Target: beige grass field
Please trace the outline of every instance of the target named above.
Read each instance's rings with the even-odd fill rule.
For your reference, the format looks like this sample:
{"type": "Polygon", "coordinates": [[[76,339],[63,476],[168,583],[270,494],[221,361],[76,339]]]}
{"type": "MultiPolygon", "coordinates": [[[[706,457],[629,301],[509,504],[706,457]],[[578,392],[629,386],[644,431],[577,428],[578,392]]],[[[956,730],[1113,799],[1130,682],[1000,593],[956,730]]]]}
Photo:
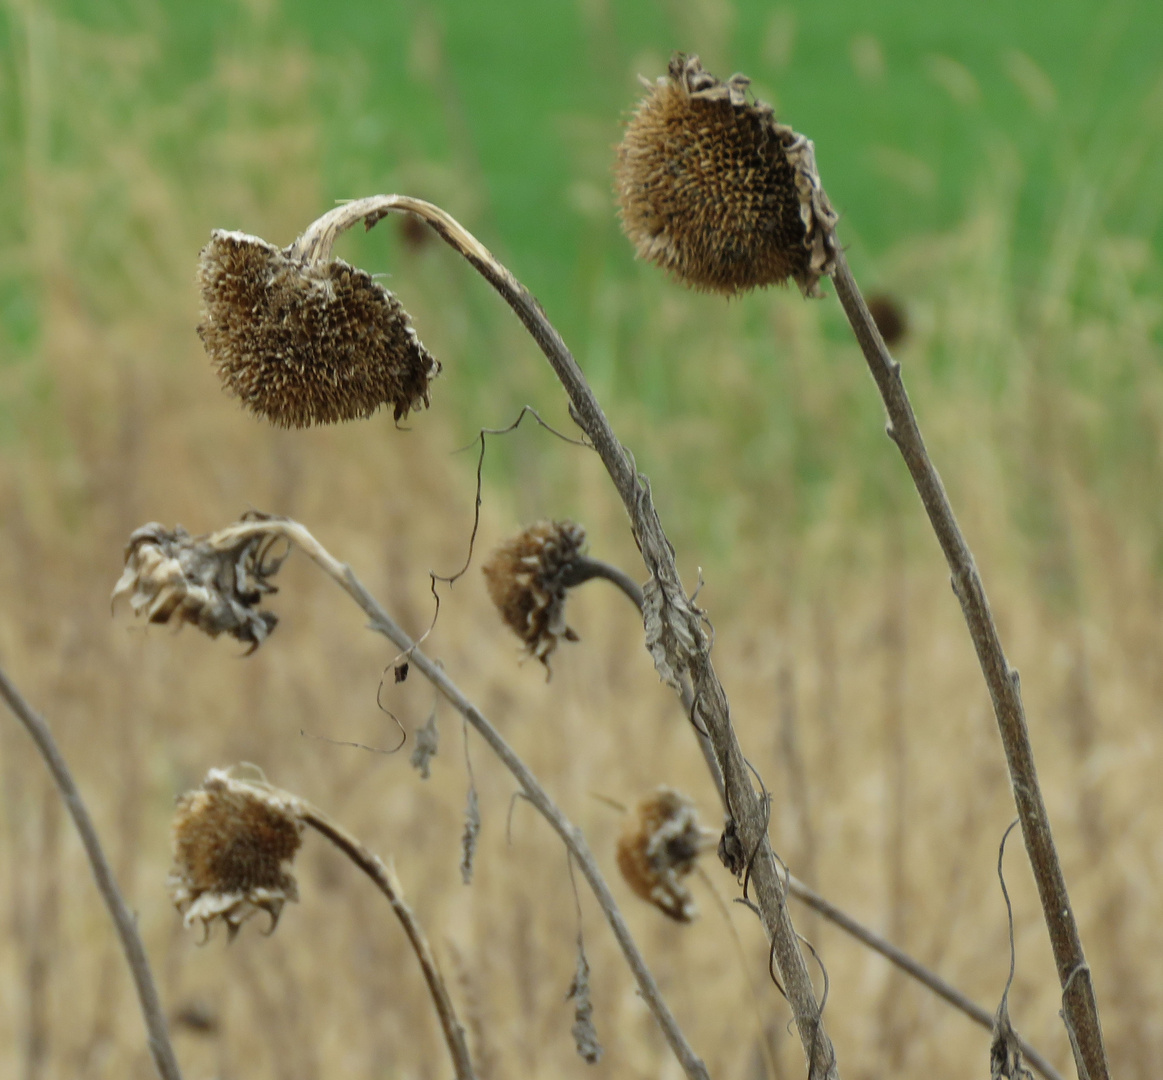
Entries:
{"type": "MultiPolygon", "coordinates": [[[[269,939],[250,924],[231,945],[186,933],[166,894],[172,801],[213,767],[247,759],[319,806],[394,863],[464,1012],[481,1078],[680,1076],[590,895],[579,896],[603,1061],[587,1067],[570,1038],[577,916],[564,849],[475,735],[466,740],[484,819],[472,885],[460,881],[460,840],[468,783],[460,718],[436,702],[441,744],[426,782],[407,758],[325,740],[390,748],[426,721],[436,700],[417,675],[391,686],[393,655],[346,596],[299,555],[280,572],[274,636],[247,659],[237,643],[143,625],[109,603],[128,533],[148,520],[210,532],[252,507],[299,519],[416,635],[433,617],[428,571],[449,575],[464,563],[472,521],[476,456],[454,453],[482,426],[504,426],[526,401],[567,429],[564,403],[510,314],[444,252],[394,247],[393,280],[444,368],[431,408],[397,430],[386,416],[337,429],[278,433],[243,413],[219,389],[196,336],[195,256],[212,226],[242,227],[283,244],[328,204],[317,184],[317,131],[302,95],[306,57],[277,53],[262,71],[224,64],[209,92],[233,103],[194,176],[168,173],[148,151],[181,117],[155,115],[144,132],[90,130],[78,165],[47,167],[31,141],[23,190],[27,260],[39,286],[44,332],[31,357],[0,369],[0,663],[52,726],[87,798],[153,959],[186,1078],[292,1079],[446,1077],[449,1063],[413,956],[382,898],[318,839],[308,838],[297,865],[301,896],[269,939]],[[485,348],[500,374],[468,388],[457,364],[485,348]]],[[[999,839],[1015,814],[996,725],[943,563],[887,439],[856,349],[826,332],[826,303],[779,294],[727,308],[650,277],[637,293],[658,348],[673,353],[678,417],[663,427],[632,399],[607,401],[614,426],[648,469],[690,589],[699,577],[741,743],[773,793],[771,840],[794,872],[985,1005],[995,1008],[1008,972],[1006,915],[995,871],[999,839]],[[789,411],[834,455],[831,481],[808,515],[788,474],[787,430],[763,420],[776,369],[789,411]],[[738,334],[757,310],[771,335],[771,353],[757,369],[738,334]]],[[[900,249],[874,273],[911,299],[914,331],[901,351],[906,381],[982,570],[1009,655],[1020,671],[1040,772],[1095,982],[1113,1070],[1121,1078],[1157,1076],[1163,1056],[1163,598],[1153,548],[1163,421],[1156,301],[1136,299],[1134,269],[1150,257],[1124,237],[1101,237],[1080,252],[1073,220],[1028,316],[1002,288],[1007,206],[986,201],[957,233],[900,249]],[[1115,357],[1138,424],[1118,468],[1089,468],[1105,428],[1106,387],[1057,378],[1054,364],[1115,357]],[[1118,301],[1075,309],[1073,284],[1096,270],[1118,301]],[[1009,373],[1000,392],[977,375],[985,362],[1009,373]]],[[[583,640],[558,650],[549,682],[492,612],[478,567],[493,545],[536,517],[573,516],[589,528],[591,552],[641,575],[623,513],[594,456],[525,425],[486,464],[482,520],[473,567],[449,590],[426,648],[502,731],[587,835],[678,1018],[715,1078],[800,1077],[804,1063],[753,915],[732,905],[741,958],[717,900],[739,889],[712,857],[694,888],[703,915],[689,927],[672,923],[616,881],[617,812],[594,795],[629,803],[659,783],[691,793],[712,826],[721,818],[689,726],[649,662],[636,612],[601,581],[570,599],[569,618],[583,640]]],[[[0,1077],[31,1079],[151,1076],[140,1016],[120,953],[71,825],[24,731],[0,716],[0,1077]]],[[[802,908],[792,914],[829,971],[828,1021],[845,1078],[987,1076],[989,1035],[802,908]]],[[[1016,1027],[1066,1074],[1073,1072],[1047,936],[1021,844],[1005,860],[1015,915],[1017,972],[1009,1003],[1016,1027]]],[[[455,180],[416,168],[412,194],[457,202],[455,180]]]]}

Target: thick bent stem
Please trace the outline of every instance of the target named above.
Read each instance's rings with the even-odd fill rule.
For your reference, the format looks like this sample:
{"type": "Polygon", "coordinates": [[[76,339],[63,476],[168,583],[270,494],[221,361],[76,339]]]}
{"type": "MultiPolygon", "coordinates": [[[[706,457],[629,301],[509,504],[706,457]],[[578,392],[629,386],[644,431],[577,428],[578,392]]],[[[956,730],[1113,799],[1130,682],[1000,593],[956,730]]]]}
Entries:
{"type": "Polygon", "coordinates": [[[823,1024],[822,1011],[788,910],[782,876],[767,833],[768,806],[751,784],[749,768],[731,722],[728,701],[711,659],[711,646],[702,615],[684,590],[674,553],[655,508],[648,481],[638,473],[630,453],[621,445],[575,359],[534,297],[483,245],[448,214],[432,204],[402,195],[378,195],[344,204],[317,220],[289,249],[290,256],[313,260],[328,258],[336,236],[362,219],[369,228],[389,212],[410,212],[430,224],[440,236],[470,262],[511,307],[540,348],[569,397],[572,416],[594,446],[621,497],[651,580],[647,584],[647,645],[661,677],[681,695],[684,678],[690,679],[692,721],[707,733],[742,849],[750,855],[747,879],[754,888],[756,905],[772,946],[772,958],[791,1007],[812,1080],[834,1080],[839,1076],[832,1045],[823,1024]]]}
{"type": "Polygon", "coordinates": [[[355,838],[314,807],[299,800],[304,821],[323,835],[367,875],[386,898],[400,922],[420,965],[431,995],[452,1060],[457,1080],[476,1080],[463,1026],[458,1018],[433,952],[421,925],[404,899],[402,891],[394,872],[355,838]]]}
{"type": "Polygon", "coordinates": [[[1039,893],[1062,989],[1063,1017],[1074,1048],[1080,1080],[1109,1080],[1109,1071],[1090,970],[1087,965],[1040,788],[1022,701],[1018,674],[1006,658],[975,561],[958,524],[939,475],[929,457],[900,374],[900,367],[888,352],[852,276],[844,255],[839,253],[834,277],[837,293],[884,402],[889,419],[888,432],[903,457],[950,568],[952,580],[990,694],[1010,772],[1011,782],[1025,843],[1039,893]]]}
{"type": "MultiPolygon", "coordinates": [[[[994,1014],[975,1002],[911,956],[865,926],[791,874],[786,879],[790,894],[855,939],[884,957],[904,972],[988,1031],[993,1030],[994,1014]]],[[[642,590],[621,570],[593,557],[576,557],[565,585],[573,587],[596,576],[614,582],[641,613],[644,601],[642,590]]],[[[1041,1054],[1020,1036],[1016,1036],[1025,1059],[1048,1080],[1062,1080],[1061,1076],[1041,1054]]]]}
{"type": "Polygon", "coordinates": [[[181,1080],[181,1074],[169,1037],[168,1026],[135,918],[121,894],[84,802],[50,730],[44,720],[34,712],[5,674],[0,669],[0,693],[12,712],[28,731],[51,774],[79,833],[99,891],[111,915],[134,982],[147,1031],[147,1040],[157,1073],[164,1080],[181,1080]]]}
{"type": "Polygon", "coordinates": [[[529,802],[543,815],[571,853],[597,900],[637,982],[639,990],[689,1080],[710,1080],[706,1067],[690,1045],[664,999],[579,828],[562,813],[533,774],[487,718],[458,688],[440,665],[429,658],[381,606],[348,567],[333,557],[304,526],[289,519],[269,519],[240,523],[214,533],[208,542],[229,546],[246,535],[279,535],[298,547],[357,603],[370,620],[371,628],[389,639],[480,735],[515,778],[529,802]]]}

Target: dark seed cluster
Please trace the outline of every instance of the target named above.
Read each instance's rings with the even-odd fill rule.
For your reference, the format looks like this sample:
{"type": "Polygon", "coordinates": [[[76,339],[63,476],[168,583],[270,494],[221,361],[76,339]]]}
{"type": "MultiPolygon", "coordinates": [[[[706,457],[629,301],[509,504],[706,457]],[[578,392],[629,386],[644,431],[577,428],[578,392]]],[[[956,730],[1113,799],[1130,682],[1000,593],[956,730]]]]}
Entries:
{"type": "Polygon", "coordinates": [[[831,229],[836,218],[819,186],[810,142],[775,120],[771,106],[747,100],[748,78],[737,74],[724,83],[703,70],[697,57],[678,55],[670,62],[668,76],[657,81],[631,117],[616,155],[615,186],[623,228],[639,254],[694,288],[728,294],[794,279],[806,293],[813,293],[818,277],[830,271],[831,229]]]}
{"type": "Polygon", "coordinates": [[[548,667],[548,660],[561,638],[577,641],[577,634],[564,623],[564,608],[573,560],[582,553],[586,533],[583,527],[573,522],[537,522],[500,546],[483,567],[490,596],[505,622],[524,642],[529,652],[548,667]]]}
{"type": "Polygon", "coordinates": [[[224,384],[248,409],[279,427],[303,427],[368,417],[383,405],[390,405],[396,421],[429,404],[429,383],[441,368],[418,339],[407,314],[395,297],[364,271],[337,260],[319,264],[294,260],[278,248],[252,236],[215,229],[198,262],[203,314],[198,332],[224,384]]]}

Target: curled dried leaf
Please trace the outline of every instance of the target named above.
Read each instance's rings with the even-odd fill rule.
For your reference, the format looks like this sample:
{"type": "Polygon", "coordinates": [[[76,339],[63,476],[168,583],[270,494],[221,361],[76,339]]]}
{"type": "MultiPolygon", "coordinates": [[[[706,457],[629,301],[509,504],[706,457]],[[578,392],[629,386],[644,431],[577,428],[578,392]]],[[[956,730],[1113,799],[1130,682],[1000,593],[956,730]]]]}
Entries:
{"type": "Polygon", "coordinates": [[[278,590],[269,580],[278,570],[286,553],[273,554],[277,540],[269,535],[221,533],[192,537],[180,525],[171,530],[152,522],[134,531],[125,550],[125,568],[113,591],[112,600],[128,594],[132,611],[154,623],[192,624],[213,638],[225,633],[249,645],[252,653],[276,627],[278,617],[272,612],[258,609],[263,597],[278,590]]]}

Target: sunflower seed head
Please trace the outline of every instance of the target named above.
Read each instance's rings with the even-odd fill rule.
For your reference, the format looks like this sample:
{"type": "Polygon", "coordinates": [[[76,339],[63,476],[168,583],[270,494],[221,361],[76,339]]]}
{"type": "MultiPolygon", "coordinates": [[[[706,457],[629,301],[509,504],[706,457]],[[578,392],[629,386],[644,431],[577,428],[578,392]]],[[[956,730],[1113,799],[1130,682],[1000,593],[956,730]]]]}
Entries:
{"type": "Polygon", "coordinates": [[[694,805],[687,797],[669,787],[661,787],[641,800],[625,820],[617,847],[617,864],[625,880],[639,897],[653,904],[676,921],[690,922],[698,911],[693,898],[683,880],[694,868],[697,857],[711,843],[711,834],[701,827],[694,805]]]}
{"type": "Polygon", "coordinates": [[[806,295],[818,295],[817,280],[834,269],[836,217],[818,180],[812,142],[775,120],[771,106],[747,99],[748,78],[737,74],[724,83],[703,70],[698,57],[675,54],[666,77],[659,79],[633,113],[617,151],[615,186],[623,228],[639,255],[696,289],[729,294],[794,279],[806,295]]]}
{"type": "Polygon", "coordinates": [[[231,940],[246,920],[262,910],[270,917],[270,932],[275,930],[284,902],[298,900],[297,884],[289,868],[300,845],[304,825],[298,799],[269,785],[254,766],[242,765],[230,770],[210,769],[201,787],[180,796],[173,824],[173,866],[168,881],[169,892],[187,927],[200,922],[206,940],[217,920],[225,924],[231,940]]]}
{"type": "Polygon", "coordinates": [[[268,581],[280,567],[282,558],[271,556],[271,538],[252,534],[225,544],[216,542],[218,534],[193,538],[179,525],[171,531],[154,522],[134,531],[126,548],[124,572],[113,590],[112,601],[128,593],[133,611],[154,623],[192,624],[213,638],[225,633],[257,649],[278,624],[274,612],[257,610],[263,597],[278,590],[268,581]]]}
{"type": "Polygon", "coordinates": [[[505,622],[524,642],[529,653],[549,668],[548,660],[562,638],[572,641],[578,640],[576,633],[566,625],[564,615],[569,573],[573,560],[582,553],[586,535],[583,527],[571,521],[537,522],[503,544],[494,552],[483,568],[490,596],[505,622]]]}
{"type": "Polygon", "coordinates": [[[396,421],[429,404],[429,383],[441,368],[415,335],[409,316],[395,297],[367,273],[340,260],[317,262],[297,259],[261,239],[241,233],[216,230],[200,254],[198,276],[203,306],[198,333],[226,388],[251,411],[280,427],[303,427],[368,417],[382,405],[390,405],[396,421]]]}

